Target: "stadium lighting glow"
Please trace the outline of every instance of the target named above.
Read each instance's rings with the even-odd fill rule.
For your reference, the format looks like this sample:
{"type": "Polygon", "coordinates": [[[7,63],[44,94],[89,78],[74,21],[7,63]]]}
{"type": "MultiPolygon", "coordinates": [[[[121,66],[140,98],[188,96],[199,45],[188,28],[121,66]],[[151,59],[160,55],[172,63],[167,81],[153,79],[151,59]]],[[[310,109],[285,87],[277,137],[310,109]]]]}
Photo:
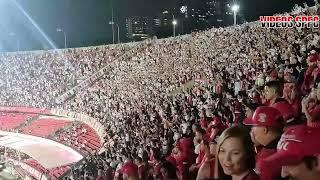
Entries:
{"type": "Polygon", "coordinates": [[[231,8],[233,12],[238,12],[240,7],[238,6],[240,5],[234,4],[231,8]]]}
{"type": "Polygon", "coordinates": [[[173,20],[172,23],[173,25],[177,25],[177,20],[173,20]]]}

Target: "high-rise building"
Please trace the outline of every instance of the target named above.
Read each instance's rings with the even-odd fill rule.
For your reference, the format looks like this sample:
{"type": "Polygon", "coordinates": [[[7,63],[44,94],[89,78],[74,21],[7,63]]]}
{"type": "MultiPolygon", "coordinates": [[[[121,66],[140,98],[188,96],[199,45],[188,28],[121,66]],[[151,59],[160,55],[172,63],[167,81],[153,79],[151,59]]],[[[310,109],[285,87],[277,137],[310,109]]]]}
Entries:
{"type": "Polygon", "coordinates": [[[151,20],[147,17],[146,17],[132,16],[134,17],[130,17],[126,18],[126,22],[127,36],[130,40],[137,41],[146,39],[152,36],[152,29],[153,24],[151,20]]]}
{"type": "Polygon", "coordinates": [[[154,18],[153,21],[153,25],[156,27],[160,27],[161,25],[161,19],[159,18],[154,18]]]}
{"type": "Polygon", "coordinates": [[[231,4],[231,0],[201,0],[203,1],[195,0],[178,0],[177,9],[179,14],[181,18],[185,18],[189,20],[185,22],[188,22],[193,25],[193,29],[201,29],[210,27],[215,26],[219,26],[228,25],[228,19],[232,18],[232,16],[230,16],[228,4],[231,4]]]}

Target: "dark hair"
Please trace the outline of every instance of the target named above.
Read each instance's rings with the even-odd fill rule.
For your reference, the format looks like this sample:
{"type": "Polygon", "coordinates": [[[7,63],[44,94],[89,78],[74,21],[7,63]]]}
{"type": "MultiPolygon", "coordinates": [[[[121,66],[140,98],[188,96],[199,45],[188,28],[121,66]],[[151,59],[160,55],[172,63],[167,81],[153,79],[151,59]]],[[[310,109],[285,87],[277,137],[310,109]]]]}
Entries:
{"type": "Polygon", "coordinates": [[[149,158],[148,156],[148,152],[147,151],[143,151],[142,156],[142,162],[148,162],[149,158]]]}
{"type": "Polygon", "coordinates": [[[269,131],[270,131],[278,135],[279,135],[279,138],[283,133],[283,128],[268,127],[267,127],[269,131]]]}
{"type": "MultiPolygon", "coordinates": [[[[238,138],[241,142],[242,143],[245,150],[246,158],[246,168],[250,169],[251,170],[255,168],[255,153],[253,143],[250,136],[249,132],[247,128],[238,126],[234,126],[227,129],[223,132],[219,138],[218,143],[216,157],[218,157],[221,145],[223,144],[226,139],[231,138],[238,138]]],[[[227,175],[226,175],[223,170],[220,164],[219,159],[219,158],[216,158],[216,167],[215,165],[216,173],[215,172],[216,176],[218,179],[228,179],[231,177],[227,175]]]]}
{"type": "Polygon", "coordinates": [[[134,158],[140,163],[142,162],[142,158],[138,156],[134,158]]]}
{"type": "Polygon", "coordinates": [[[161,153],[159,149],[157,148],[152,148],[154,158],[156,159],[154,160],[159,160],[157,161],[161,160],[161,153]]]}
{"type": "Polygon", "coordinates": [[[173,179],[177,178],[176,169],[176,168],[171,162],[167,161],[166,161],[162,163],[162,167],[160,167],[166,171],[167,178],[169,179],[173,179]]]}
{"type": "Polygon", "coordinates": [[[196,127],[196,132],[201,133],[199,134],[205,135],[206,133],[206,131],[200,127],[196,127]]]}
{"type": "Polygon", "coordinates": [[[313,156],[307,156],[303,158],[303,161],[308,170],[312,170],[314,168],[314,164],[317,163],[317,157],[313,156]]]}
{"type": "Polygon", "coordinates": [[[276,93],[280,96],[282,96],[283,92],[283,83],[282,83],[279,81],[270,81],[266,83],[265,86],[270,88],[274,89],[276,93]]]}

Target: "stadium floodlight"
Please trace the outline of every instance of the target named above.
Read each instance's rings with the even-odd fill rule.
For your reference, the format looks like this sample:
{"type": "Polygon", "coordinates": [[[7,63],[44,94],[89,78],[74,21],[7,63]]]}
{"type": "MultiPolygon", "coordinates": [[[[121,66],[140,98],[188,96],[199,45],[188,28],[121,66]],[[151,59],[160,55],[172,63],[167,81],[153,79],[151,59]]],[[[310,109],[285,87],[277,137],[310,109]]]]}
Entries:
{"type": "Polygon", "coordinates": [[[172,23],[173,25],[173,37],[177,36],[176,35],[176,27],[177,23],[178,23],[176,19],[173,19],[172,23]]]}
{"type": "Polygon", "coordinates": [[[240,5],[234,4],[231,9],[232,9],[233,12],[238,12],[240,7],[238,6],[240,5]]]}
{"type": "MultiPolygon", "coordinates": [[[[118,24],[117,24],[113,21],[109,21],[109,25],[112,25],[113,28],[114,25],[118,26],[117,27],[118,32],[117,30],[118,35],[117,33],[118,37],[118,44],[120,44],[120,29],[118,24]]],[[[113,40],[114,38],[114,28],[111,29],[113,30],[113,40]]],[[[114,44],[114,39],[113,42],[114,44]]]]}
{"type": "Polygon", "coordinates": [[[233,6],[232,4],[231,10],[233,11],[234,17],[234,24],[235,26],[237,24],[236,20],[237,20],[236,16],[237,18],[237,12],[239,11],[240,7],[238,4],[234,4],[233,6]]]}
{"type": "Polygon", "coordinates": [[[177,25],[177,20],[173,20],[172,23],[174,26],[177,25]]]}
{"type": "Polygon", "coordinates": [[[56,31],[58,32],[62,32],[64,35],[64,40],[65,50],[67,47],[67,37],[66,33],[63,29],[59,28],[57,28],[56,31]]]}

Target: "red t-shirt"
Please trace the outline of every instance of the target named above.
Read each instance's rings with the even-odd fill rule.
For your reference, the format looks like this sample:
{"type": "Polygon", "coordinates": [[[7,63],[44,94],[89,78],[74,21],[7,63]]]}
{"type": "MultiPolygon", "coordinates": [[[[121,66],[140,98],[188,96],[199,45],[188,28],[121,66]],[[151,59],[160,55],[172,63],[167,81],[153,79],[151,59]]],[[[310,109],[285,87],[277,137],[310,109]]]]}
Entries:
{"type": "Polygon", "coordinates": [[[292,107],[294,110],[294,115],[295,117],[299,117],[301,113],[302,109],[301,104],[301,99],[297,97],[298,98],[296,98],[292,101],[288,103],[292,106],[292,107]]]}
{"type": "Polygon", "coordinates": [[[272,166],[269,165],[263,160],[277,152],[277,148],[276,147],[279,140],[277,139],[273,141],[268,145],[269,146],[264,147],[257,153],[256,158],[256,168],[257,172],[259,175],[261,180],[272,180],[281,178],[281,165],[280,167],[272,166]]]}
{"type": "Polygon", "coordinates": [[[260,180],[260,178],[253,170],[251,171],[250,172],[250,173],[241,180],[260,180]]]}
{"type": "Polygon", "coordinates": [[[215,168],[215,161],[214,157],[213,160],[211,157],[211,159],[206,155],[205,155],[201,163],[201,165],[205,163],[208,163],[210,167],[210,178],[214,178],[215,168]]]}

